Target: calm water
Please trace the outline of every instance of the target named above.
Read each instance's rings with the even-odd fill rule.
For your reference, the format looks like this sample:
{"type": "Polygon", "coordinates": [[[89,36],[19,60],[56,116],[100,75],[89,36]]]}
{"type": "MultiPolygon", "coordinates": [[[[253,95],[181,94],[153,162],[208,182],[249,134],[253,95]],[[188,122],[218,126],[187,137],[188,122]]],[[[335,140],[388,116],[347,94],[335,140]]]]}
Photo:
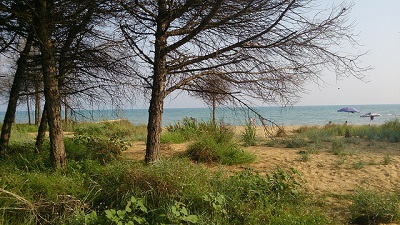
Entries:
{"type": "MultiPolygon", "coordinates": [[[[360,110],[360,113],[347,113],[337,112],[337,110],[345,106],[298,106],[282,108],[283,107],[268,107],[256,108],[259,113],[264,117],[273,121],[279,125],[323,125],[330,121],[337,124],[342,124],[347,120],[349,124],[369,124],[369,118],[360,117],[360,115],[370,112],[380,113],[382,116],[374,118],[373,124],[380,124],[393,119],[400,119],[400,104],[396,105],[353,105],[356,109],[360,110]]],[[[147,109],[130,109],[128,110],[120,110],[116,111],[106,110],[78,111],[80,115],[76,114],[69,116],[80,121],[95,121],[112,119],[125,118],[135,124],[147,124],[147,109]]],[[[163,125],[173,124],[186,117],[193,117],[200,121],[209,121],[211,116],[211,110],[207,108],[176,108],[174,109],[168,108],[164,110],[163,121],[163,125]]],[[[217,110],[217,119],[233,125],[244,125],[250,116],[255,118],[255,115],[247,110],[222,108],[217,110]]],[[[19,123],[27,123],[28,119],[26,112],[18,111],[16,121],[19,123]]],[[[4,118],[4,112],[0,112],[1,122],[4,118]]]]}

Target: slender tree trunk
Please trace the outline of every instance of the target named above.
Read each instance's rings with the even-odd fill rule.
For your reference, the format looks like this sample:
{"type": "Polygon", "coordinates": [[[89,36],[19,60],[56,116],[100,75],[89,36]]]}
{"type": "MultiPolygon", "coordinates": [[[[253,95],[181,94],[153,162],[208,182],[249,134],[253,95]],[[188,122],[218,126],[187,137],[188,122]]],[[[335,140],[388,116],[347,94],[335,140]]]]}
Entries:
{"type": "Polygon", "coordinates": [[[25,71],[27,66],[27,57],[30,51],[33,41],[34,37],[33,33],[30,33],[27,38],[25,46],[23,50],[20,55],[20,57],[17,62],[17,70],[16,70],[12,86],[10,91],[10,95],[8,103],[7,110],[5,115],[1,133],[0,144],[0,153],[4,153],[7,151],[13,122],[15,121],[15,117],[16,109],[20,91],[23,81],[25,75],[25,71]]]}
{"type": "Polygon", "coordinates": [[[36,153],[38,153],[42,151],[42,147],[44,142],[46,129],[47,129],[47,113],[45,109],[46,107],[46,102],[43,110],[42,115],[40,122],[40,123],[36,140],[35,147],[36,153]]]}
{"type": "Polygon", "coordinates": [[[65,125],[66,124],[68,124],[69,120],[69,108],[67,100],[67,98],[65,95],[64,100],[64,115],[65,113],[64,118],[65,125]]]}
{"type": "Polygon", "coordinates": [[[40,114],[41,110],[40,103],[41,105],[39,90],[39,81],[37,73],[35,76],[34,87],[35,85],[35,125],[39,125],[40,121],[40,114]]]}
{"type": "Polygon", "coordinates": [[[215,96],[213,96],[212,99],[212,121],[215,126],[216,123],[216,103],[215,96]]]}
{"type": "MultiPolygon", "coordinates": [[[[27,106],[28,120],[28,124],[31,125],[31,118],[30,103],[30,99],[28,94],[26,96],[27,106]]],[[[28,93],[28,90],[27,84],[25,81],[25,92],[28,93]]]]}
{"type": "MultiPolygon", "coordinates": [[[[145,162],[149,163],[157,161],[159,158],[160,140],[162,128],[162,123],[163,103],[165,96],[165,83],[167,71],[166,68],[166,54],[167,38],[165,32],[167,25],[162,19],[157,20],[157,30],[155,40],[154,72],[153,80],[152,93],[150,103],[149,111],[148,128],[147,126],[148,133],[147,138],[146,149],[145,162]]],[[[159,18],[162,18],[166,15],[166,6],[165,1],[159,1],[159,18]]]]}
{"type": "Polygon", "coordinates": [[[44,85],[44,90],[46,105],[47,118],[49,127],[50,145],[51,150],[50,153],[50,158],[55,168],[62,168],[66,166],[66,156],[63,139],[63,133],[61,119],[61,102],[56,69],[55,51],[51,37],[51,31],[54,27],[52,19],[52,13],[54,13],[54,0],[36,0],[36,4],[38,15],[37,27],[36,32],[40,43],[42,60],[42,65],[44,85]]]}

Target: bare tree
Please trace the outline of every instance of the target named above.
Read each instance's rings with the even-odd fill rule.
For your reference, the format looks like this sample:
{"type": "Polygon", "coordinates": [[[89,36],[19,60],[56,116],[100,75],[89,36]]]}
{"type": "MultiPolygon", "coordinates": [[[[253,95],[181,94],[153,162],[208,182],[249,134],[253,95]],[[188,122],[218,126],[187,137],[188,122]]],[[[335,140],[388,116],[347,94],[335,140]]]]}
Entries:
{"type": "Polygon", "coordinates": [[[332,47],[347,43],[354,44],[351,27],[346,21],[346,16],[352,6],[344,3],[327,10],[316,11],[313,7],[313,1],[283,0],[279,1],[261,0],[206,0],[202,1],[192,0],[183,1],[169,0],[150,1],[146,0],[119,0],[126,11],[125,19],[121,18],[121,28],[134,53],[134,57],[143,67],[137,69],[144,85],[151,89],[145,162],[153,162],[159,158],[159,150],[164,98],[174,91],[183,88],[192,81],[215,71],[227,82],[234,92],[241,92],[242,96],[260,99],[265,102],[281,101],[290,103],[297,99],[306,81],[320,79],[319,72],[324,68],[329,68],[344,76],[352,75],[360,77],[363,69],[358,67],[359,54],[348,54],[332,47]]]}
{"type": "Polygon", "coordinates": [[[229,83],[225,81],[218,76],[214,74],[207,76],[202,76],[195,80],[189,83],[182,89],[188,91],[190,95],[195,96],[193,97],[198,97],[203,100],[206,104],[212,108],[212,120],[213,124],[216,124],[216,111],[217,105],[222,105],[235,100],[231,98],[235,93],[230,92],[229,83]]]}
{"type": "Polygon", "coordinates": [[[0,140],[0,152],[5,153],[7,150],[11,132],[13,121],[14,123],[15,117],[16,109],[18,101],[19,95],[25,76],[28,55],[31,49],[34,37],[32,31],[28,36],[27,40],[26,40],[24,49],[20,54],[20,56],[17,62],[17,69],[15,73],[13,83],[11,89],[7,108],[2,127],[1,135],[0,140]]]}

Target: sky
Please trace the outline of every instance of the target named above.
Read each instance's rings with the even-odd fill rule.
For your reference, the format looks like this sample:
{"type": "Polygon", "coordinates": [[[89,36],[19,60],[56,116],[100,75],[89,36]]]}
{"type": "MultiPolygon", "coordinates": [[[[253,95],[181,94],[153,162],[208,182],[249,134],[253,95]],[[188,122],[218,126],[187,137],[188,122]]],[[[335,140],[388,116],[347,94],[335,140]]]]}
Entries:
{"type": "MultiPolygon", "coordinates": [[[[362,59],[362,65],[371,67],[372,69],[365,73],[365,81],[352,77],[337,80],[335,74],[329,72],[325,72],[321,74],[325,84],[321,86],[311,82],[305,86],[308,93],[301,95],[301,98],[296,105],[308,106],[309,105],[345,105],[343,106],[374,104],[400,104],[400,0],[353,0],[354,5],[349,15],[349,21],[355,21],[353,33],[358,34],[356,39],[360,45],[357,51],[364,52],[369,52],[362,59]]],[[[199,100],[190,98],[181,94],[178,98],[172,97],[166,99],[165,106],[170,108],[191,107],[204,107],[204,104],[199,100]]],[[[342,1],[320,0],[325,4],[330,4],[342,1]]]]}
{"type": "Polygon", "coordinates": [[[356,0],[349,17],[350,20],[355,20],[355,32],[360,34],[357,39],[361,45],[361,49],[368,51],[367,55],[363,57],[363,65],[371,66],[373,69],[366,73],[366,79],[370,82],[364,82],[352,77],[336,81],[335,75],[327,73],[323,75],[323,79],[329,84],[324,87],[320,87],[314,84],[310,84],[305,87],[309,90],[309,94],[303,96],[297,105],[349,105],[372,104],[400,104],[400,15],[399,11],[400,7],[400,0],[383,0],[379,1],[371,0],[356,0]]]}
{"type": "MultiPolygon", "coordinates": [[[[374,68],[366,73],[366,81],[362,81],[352,77],[337,80],[335,74],[329,72],[325,72],[321,74],[325,84],[321,85],[310,83],[305,86],[308,94],[302,94],[300,99],[296,105],[308,106],[309,105],[341,105],[346,106],[372,104],[400,104],[400,14],[398,11],[400,8],[400,0],[352,0],[355,4],[349,14],[349,21],[355,21],[354,32],[358,34],[356,38],[361,46],[359,48],[359,52],[369,52],[362,59],[362,65],[374,68]]],[[[166,98],[164,106],[167,108],[188,108],[207,107],[201,100],[189,97],[184,94],[180,93],[177,97],[176,94],[166,98]]],[[[325,4],[339,3],[342,0],[318,0],[325,4]]],[[[146,104],[139,104],[134,106],[126,106],[129,108],[147,108],[146,104]]],[[[3,104],[0,107],[0,111],[4,111],[7,105],[3,104]]],[[[258,102],[256,106],[268,106],[258,102]]]]}

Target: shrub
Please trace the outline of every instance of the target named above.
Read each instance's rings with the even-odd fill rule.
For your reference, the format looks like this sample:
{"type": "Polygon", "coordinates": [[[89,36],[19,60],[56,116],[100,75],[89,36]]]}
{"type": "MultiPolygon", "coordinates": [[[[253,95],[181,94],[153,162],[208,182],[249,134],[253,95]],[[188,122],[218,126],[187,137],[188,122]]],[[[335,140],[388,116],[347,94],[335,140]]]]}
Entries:
{"type": "Polygon", "coordinates": [[[82,123],[76,124],[74,130],[75,134],[81,135],[85,135],[96,136],[106,138],[113,138],[135,140],[145,140],[146,136],[146,125],[141,125],[135,126],[127,120],[119,120],[117,121],[109,121],[94,123],[82,123]]]}
{"type": "Polygon", "coordinates": [[[189,158],[195,161],[200,162],[204,162],[208,163],[212,162],[216,162],[228,165],[247,163],[251,162],[255,160],[255,156],[241,149],[237,144],[233,143],[223,142],[219,142],[213,138],[208,136],[205,136],[189,146],[187,152],[189,158]]]}
{"type": "Polygon", "coordinates": [[[389,193],[378,193],[373,191],[367,190],[358,190],[355,194],[350,197],[353,203],[350,209],[351,213],[352,222],[359,224],[374,224],[396,222],[400,221],[400,199],[397,194],[389,193]]]}
{"type": "Polygon", "coordinates": [[[285,141],[287,149],[288,148],[299,148],[304,147],[308,145],[308,143],[304,137],[300,135],[295,135],[291,137],[286,139],[285,141]]]}
{"type": "Polygon", "coordinates": [[[394,119],[396,120],[391,120],[387,122],[382,125],[378,135],[379,136],[378,138],[382,140],[386,140],[393,143],[397,143],[400,142],[400,123],[399,119],[394,119]]]}
{"type": "Polygon", "coordinates": [[[224,142],[229,141],[233,138],[234,134],[233,130],[228,127],[222,122],[218,125],[212,122],[197,122],[197,120],[193,118],[184,118],[182,124],[178,123],[174,125],[167,126],[167,132],[162,133],[162,139],[163,143],[180,143],[185,141],[196,140],[200,138],[204,135],[212,136],[219,142],[224,142]]]}
{"type": "Polygon", "coordinates": [[[252,124],[247,124],[243,133],[242,134],[242,139],[244,143],[244,146],[254,146],[256,143],[256,128],[251,125],[252,124]]]}
{"type": "Polygon", "coordinates": [[[72,138],[66,138],[64,142],[67,154],[69,158],[77,161],[87,159],[98,160],[103,164],[107,163],[111,161],[120,159],[122,151],[127,149],[129,144],[120,140],[117,138],[105,139],[93,136],[87,135],[76,135],[72,138]]]}

